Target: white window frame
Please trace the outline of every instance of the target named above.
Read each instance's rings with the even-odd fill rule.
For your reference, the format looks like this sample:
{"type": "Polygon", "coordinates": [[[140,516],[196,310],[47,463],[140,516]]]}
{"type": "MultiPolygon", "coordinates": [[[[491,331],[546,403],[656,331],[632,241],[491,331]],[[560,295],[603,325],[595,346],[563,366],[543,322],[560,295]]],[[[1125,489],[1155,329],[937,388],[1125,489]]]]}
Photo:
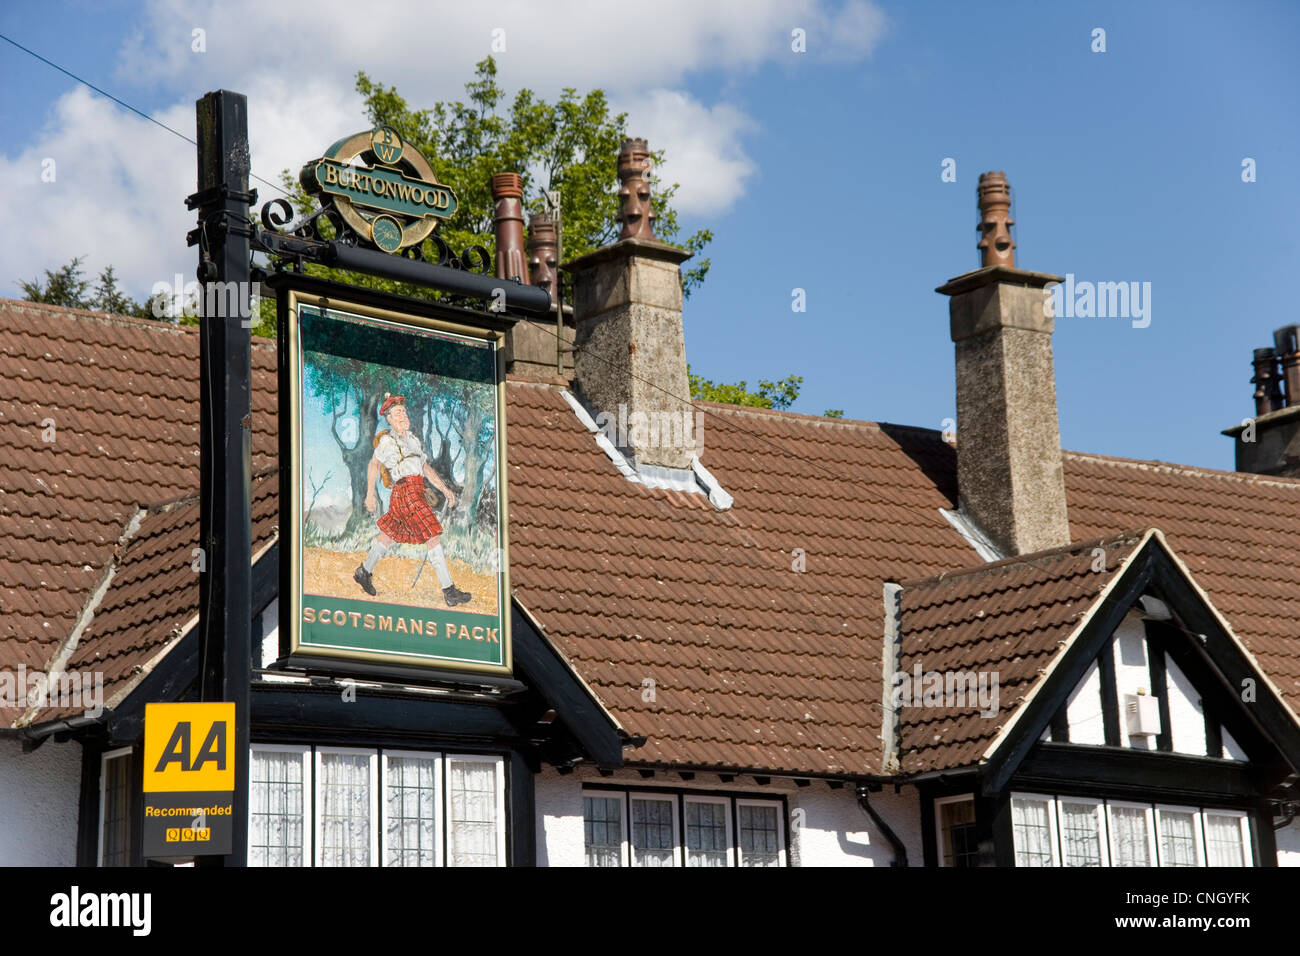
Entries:
{"type": "Polygon", "coordinates": [[[323,853],[322,838],[321,787],[323,756],[328,755],[368,756],[368,771],[370,780],[369,807],[370,832],[369,849],[370,866],[382,866],[378,856],[379,848],[378,831],[379,817],[377,804],[379,785],[377,778],[378,762],[378,752],[371,748],[335,747],[315,747],[313,763],[313,801],[312,814],[313,836],[313,867],[323,867],[322,858],[323,853]]]}
{"type": "Polygon", "coordinates": [[[250,772],[250,788],[246,834],[250,837],[253,832],[253,802],[251,792],[251,780],[252,756],[254,752],[264,752],[297,754],[302,762],[302,785],[303,791],[302,814],[299,822],[303,852],[303,868],[310,866],[314,851],[312,838],[313,834],[309,834],[309,821],[312,817],[314,789],[312,769],[313,765],[312,748],[306,745],[286,744],[250,744],[249,764],[250,772]]]}
{"type": "Polygon", "coordinates": [[[451,772],[450,763],[454,761],[490,763],[494,764],[496,833],[497,858],[495,866],[504,866],[506,857],[505,843],[507,824],[505,817],[505,762],[503,756],[466,753],[444,754],[445,767],[443,779],[447,782],[443,789],[444,833],[445,837],[444,858],[448,862],[443,865],[450,865],[450,836],[453,823],[450,811],[451,794],[450,790],[451,772]]]}
{"type": "Polygon", "coordinates": [[[1014,858],[1016,850],[1014,828],[1014,800],[1021,800],[1042,803],[1046,803],[1048,807],[1049,849],[1051,856],[1051,862],[1047,865],[1052,868],[1061,866],[1061,854],[1058,842],[1059,831],[1057,822],[1056,803],[1057,799],[1055,795],[1037,793],[1017,792],[1011,795],[1012,806],[1009,807],[1012,815],[1012,853],[1014,858]]]}
{"type": "Polygon", "coordinates": [[[1159,865],[1159,861],[1154,814],[1152,804],[1127,801],[1107,800],[1106,805],[1106,823],[1109,836],[1109,848],[1111,865],[1116,866],[1114,862],[1118,857],[1112,809],[1119,807],[1144,810],[1146,824],[1148,867],[1154,867],[1159,865]]]}
{"type": "Polygon", "coordinates": [[[679,805],[678,794],[670,792],[645,790],[633,790],[626,793],[627,811],[626,816],[627,854],[628,866],[637,867],[634,856],[635,849],[632,844],[631,801],[635,799],[654,800],[670,803],[671,808],[671,818],[673,834],[673,842],[672,867],[682,867],[682,856],[679,849],[684,843],[682,810],[679,805]]]}
{"type": "Polygon", "coordinates": [[[1201,809],[1201,838],[1205,848],[1205,866],[1209,866],[1208,859],[1208,830],[1204,818],[1209,815],[1236,818],[1238,822],[1241,844],[1243,867],[1249,868],[1254,867],[1254,850],[1253,846],[1250,815],[1244,811],[1232,809],[1221,809],[1210,807],[1206,807],[1201,809]]]}
{"type": "MultiPolygon", "coordinates": [[[[124,757],[131,757],[134,748],[128,746],[105,752],[101,755],[99,789],[99,801],[98,826],[96,835],[97,851],[97,866],[101,868],[105,867],[104,858],[104,822],[107,792],[107,766],[110,761],[124,757]]],[[[129,798],[132,791],[130,780],[128,783],[128,805],[127,809],[128,819],[128,834],[130,833],[129,818],[130,813],[129,798]]],[[[128,857],[129,855],[129,836],[128,838],[128,857]]]]}
{"type": "Polygon", "coordinates": [[[1069,804],[1092,807],[1096,810],[1097,832],[1100,859],[1099,868],[1110,868],[1110,826],[1106,800],[1098,798],[1058,795],[1055,799],[1057,803],[1057,834],[1060,852],[1058,865],[1063,868],[1067,867],[1065,846],[1063,835],[1063,817],[1059,804],[1069,804]]]}
{"type": "Polygon", "coordinates": [[[681,859],[683,867],[689,867],[689,850],[687,843],[686,805],[691,803],[723,805],[727,840],[725,866],[732,867],[736,865],[737,847],[735,837],[735,827],[731,808],[732,798],[724,796],[683,794],[681,809],[681,859]]]}
{"type": "Polygon", "coordinates": [[[945,859],[946,855],[944,843],[945,839],[942,811],[942,807],[946,805],[965,802],[974,804],[974,794],[959,794],[952,796],[936,798],[934,802],[934,821],[936,840],[938,864],[939,868],[946,868],[945,859]]]}
{"type": "Polygon", "coordinates": [[[741,844],[739,830],[739,806],[758,806],[772,809],[776,812],[778,847],[778,866],[784,867],[786,863],[786,850],[784,832],[782,806],[781,802],[776,800],[744,797],[737,797],[734,802],[737,809],[737,819],[735,823],[734,832],[737,866],[744,866],[744,852],[741,844]]]}
{"type": "Polygon", "coordinates": [[[1197,807],[1157,804],[1155,808],[1157,860],[1157,865],[1163,868],[1167,866],[1160,851],[1160,839],[1163,826],[1162,821],[1162,813],[1171,813],[1190,814],[1192,818],[1192,823],[1194,850],[1196,861],[1192,868],[1203,868],[1207,866],[1203,841],[1203,823],[1201,817],[1201,810],[1197,807]]]}
{"type": "MultiPolygon", "coordinates": [[[[580,796],[620,800],[622,807],[622,851],[620,855],[620,866],[629,867],[636,866],[632,841],[632,800],[643,800],[667,803],[670,807],[673,838],[671,867],[686,866],[688,851],[686,844],[686,804],[691,803],[705,803],[723,806],[727,840],[725,851],[725,866],[732,867],[743,865],[743,852],[740,847],[738,811],[741,804],[773,808],[777,814],[778,834],[778,858],[780,866],[788,866],[788,809],[784,801],[778,797],[748,792],[695,792],[688,790],[662,790],[619,785],[607,787],[594,783],[581,787],[580,796]]],[[[586,849],[584,824],[584,865],[586,849]]],[[[585,805],[582,812],[585,825],[585,805]]]]}
{"type": "MultiPolygon", "coordinates": [[[[427,760],[433,764],[435,798],[434,821],[435,836],[434,843],[434,867],[444,866],[445,812],[445,793],[443,783],[443,753],[438,751],[385,750],[381,753],[380,770],[380,791],[378,795],[380,809],[381,851],[386,854],[389,849],[384,838],[388,832],[390,817],[388,809],[388,780],[389,758],[427,760]]],[[[385,856],[376,861],[376,866],[389,867],[385,856]]]]}
{"type": "MultiPolygon", "coordinates": [[[[1211,815],[1235,818],[1238,823],[1244,867],[1255,867],[1251,813],[1239,809],[1190,806],[1141,802],[1058,794],[1049,797],[1040,793],[1011,793],[1011,800],[1048,802],[1051,828],[1052,867],[1064,867],[1064,843],[1061,831],[1062,814],[1060,805],[1066,803],[1091,806],[1101,809],[1104,815],[1100,817],[1104,832],[1099,834],[1103,848],[1101,867],[1117,867],[1118,852],[1113,811],[1123,808],[1142,811],[1146,829],[1148,867],[1166,867],[1160,845],[1163,813],[1179,813],[1192,815],[1196,868],[1209,867],[1205,816],[1211,815]]],[[[939,865],[943,867],[942,827],[939,806],[967,798],[962,795],[935,800],[936,845],[938,849],[939,865]]],[[[1013,855],[1016,850],[1013,825],[1013,855]]]]}
{"type": "MultiPolygon", "coordinates": [[[[585,839],[585,798],[616,799],[622,803],[620,819],[621,829],[620,838],[619,867],[633,866],[631,855],[631,828],[629,795],[624,792],[583,787],[581,794],[584,801],[583,808],[584,839],[583,844],[583,862],[586,867],[587,845],[585,839]]],[[[675,798],[674,800],[674,819],[676,815],[675,798]]]]}

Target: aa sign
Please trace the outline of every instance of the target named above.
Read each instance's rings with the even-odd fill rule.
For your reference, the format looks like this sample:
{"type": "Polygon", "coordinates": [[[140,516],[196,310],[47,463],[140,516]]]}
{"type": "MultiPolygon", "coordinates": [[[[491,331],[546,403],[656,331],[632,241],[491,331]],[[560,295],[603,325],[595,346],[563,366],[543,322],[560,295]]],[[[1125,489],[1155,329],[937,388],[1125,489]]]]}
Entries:
{"type": "Polygon", "coordinates": [[[178,703],[146,704],[145,724],[143,789],[145,793],[206,792],[234,791],[235,786],[234,741],[235,703],[178,703]]]}

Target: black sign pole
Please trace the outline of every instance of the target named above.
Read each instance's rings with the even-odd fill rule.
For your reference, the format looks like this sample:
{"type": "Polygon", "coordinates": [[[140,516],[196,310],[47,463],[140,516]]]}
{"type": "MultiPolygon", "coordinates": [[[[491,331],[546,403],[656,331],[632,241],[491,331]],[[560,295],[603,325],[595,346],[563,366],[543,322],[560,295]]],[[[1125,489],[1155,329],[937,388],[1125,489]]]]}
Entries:
{"type": "Polygon", "coordinates": [[[251,669],[251,424],[250,371],[251,329],[245,325],[250,293],[250,234],[247,210],[256,197],[248,191],[250,163],[246,96],[224,90],[208,93],[196,103],[198,155],[198,191],[187,203],[198,210],[199,282],[204,293],[201,305],[201,546],[203,550],[200,578],[199,664],[202,700],[235,703],[233,853],[199,858],[200,865],[246,866],[249,768],[249,720],[251,669]]]}

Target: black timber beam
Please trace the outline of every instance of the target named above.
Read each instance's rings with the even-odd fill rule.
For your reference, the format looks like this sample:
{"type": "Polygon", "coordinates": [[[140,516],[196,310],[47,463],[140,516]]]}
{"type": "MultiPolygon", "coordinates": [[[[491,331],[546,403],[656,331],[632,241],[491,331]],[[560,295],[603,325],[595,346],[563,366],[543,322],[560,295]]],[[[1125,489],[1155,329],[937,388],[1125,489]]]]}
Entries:
{"type": "Polygon", "coordinates": [[[1191,805],[1239,806],[1253,803],[1261,797],[1272,781],[1261,779],[1261,768],[1242,763],[1174,753],[1087,745],[1056,744],[1042,741],[1027,755],[1012,778],[1009,788],[1082,796],[1133,797],[1149,802],[1179,802],[1191,805]]]}
{"type": "Polygon", "coordinates": [[[591,760],[603,766],[619,766],[623,760],[623,739],[603,709],[550,644],[536,629],[527,615],[512,603],[512,632],[514,665],[519,675],[558,712],[559,718],[591,760]]]}

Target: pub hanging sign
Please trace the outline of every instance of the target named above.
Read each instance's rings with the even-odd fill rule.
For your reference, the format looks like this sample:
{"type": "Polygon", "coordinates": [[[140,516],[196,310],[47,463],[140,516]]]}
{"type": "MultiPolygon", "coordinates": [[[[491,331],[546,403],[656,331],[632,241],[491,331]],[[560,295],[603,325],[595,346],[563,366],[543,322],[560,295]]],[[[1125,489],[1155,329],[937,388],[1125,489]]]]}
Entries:
{"type": "Polygon", "coordinates": [[[324,206],[332,206],[352,230],[385,252],[394,253],[422,242],[432,234],[440,220],[452,217],[458,208],[454,192],[438,182],[426,157],[391,127],[383,126],[338,140],[319,159],[305,165],[300,173],[300,182],[308,193],[318,197],[324,206]]]}
{"type": "Polygon", "coordinates": [[[374,672],[434,668],[507,675],[511,668],[507,547],[502,332],[471,325],[438,306],[283,274],[273,279],[279,303],[282,396],[290,403],[281,427],[282,527],[290,549],[281,591],[290,601],[282,617],[291,661],[348,664],[341,668],[374,672]]]}

